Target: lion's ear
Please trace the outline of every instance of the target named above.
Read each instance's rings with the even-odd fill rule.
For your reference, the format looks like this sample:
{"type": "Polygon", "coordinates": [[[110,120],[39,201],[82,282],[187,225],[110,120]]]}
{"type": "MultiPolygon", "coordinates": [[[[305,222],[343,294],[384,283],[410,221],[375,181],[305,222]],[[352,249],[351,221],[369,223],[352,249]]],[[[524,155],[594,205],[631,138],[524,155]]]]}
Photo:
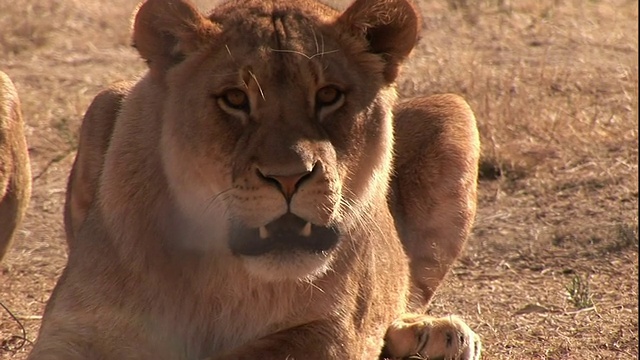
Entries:
{"type": "Polygon", "coordinates": [[[357,0],[340,15],[338,22],[344,26],[355,35],[364,37],[368,43],[370,51],[381,55],[385,60],[384,76],[387,81],[393,82],[397,76],[400,64],[407,58],[417,42],[419,33],[420,17],[410,0],[357,0]]]}
{"type": "Polygon", "coordinates": [[[139,5],[134,15],[133,28],[133,44],[140,54],[148,63],[152,73],[162,73],[175,64],[180,62],[191,52],[195,51],[209,39],[220,32],[219,27],[203,16],[189,0],[147,0],[139,5]]]}

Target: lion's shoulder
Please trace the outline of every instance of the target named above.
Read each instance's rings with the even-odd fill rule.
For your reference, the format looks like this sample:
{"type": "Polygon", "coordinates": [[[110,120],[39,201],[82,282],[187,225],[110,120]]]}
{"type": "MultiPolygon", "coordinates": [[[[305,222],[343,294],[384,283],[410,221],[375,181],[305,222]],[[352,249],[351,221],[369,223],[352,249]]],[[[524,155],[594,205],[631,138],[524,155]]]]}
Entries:
{"type": "Polygon", "coordinates": [[[64,210],[64,220],[68,246],[73,247],[77,232],[87,213],[97,196],[98,184],[104,163],[104,158],[112,138],[114,126],[124,103],[135,83],[134,81],[120,81],[112,84],[97,94],[92,101],[84,116],[80,129],[77,155],[69,175],[64,210]]]}

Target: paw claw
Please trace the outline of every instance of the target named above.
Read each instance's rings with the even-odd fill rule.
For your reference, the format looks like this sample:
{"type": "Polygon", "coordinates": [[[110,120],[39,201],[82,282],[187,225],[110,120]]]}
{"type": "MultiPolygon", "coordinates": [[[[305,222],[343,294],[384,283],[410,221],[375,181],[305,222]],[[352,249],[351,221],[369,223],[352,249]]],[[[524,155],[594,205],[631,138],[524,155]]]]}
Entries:
{"type": "Polygon", "coordinates": [[[478,335],[470,329],[466,323],[456,316],[437,318],[425,315],[406,314],[391,325],[388,329],[385,339],[385,348],[391,359],[446,359],[479,360],[481,351],[481,341],[478,335]]]}

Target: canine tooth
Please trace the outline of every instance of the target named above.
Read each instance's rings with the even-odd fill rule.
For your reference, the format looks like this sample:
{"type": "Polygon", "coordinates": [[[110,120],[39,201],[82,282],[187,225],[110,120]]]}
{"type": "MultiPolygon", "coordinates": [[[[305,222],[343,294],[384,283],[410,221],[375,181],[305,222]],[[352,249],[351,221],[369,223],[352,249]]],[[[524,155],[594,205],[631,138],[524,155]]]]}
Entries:
{"type": "Polygon", "coordinates": [[[309,222],[308,221],[299,234],[305,237],[309,237],[311,234],[311,223],[309,222]]]}
{"type": "Polygon", "coordinates": [[[269,237],[269,233],[265,226],[260,226],[259,229],[259,235],[261,239],[265,239],[269,237]]]}

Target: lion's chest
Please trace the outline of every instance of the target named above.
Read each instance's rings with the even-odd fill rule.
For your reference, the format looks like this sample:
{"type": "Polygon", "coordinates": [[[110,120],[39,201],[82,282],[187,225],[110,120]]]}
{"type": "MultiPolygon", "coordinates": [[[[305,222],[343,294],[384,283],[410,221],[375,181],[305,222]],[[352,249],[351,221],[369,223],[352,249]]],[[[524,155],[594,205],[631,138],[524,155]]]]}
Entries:
{"type": "Polygon", "coordinates": [[[214,289],[195,295],[196,299],[185,299],[181,317],[172,319],[171,323],[180,325],[166,327],[170,332],[180,337],[176,329],[183,329],[185,350],[190,354],[189,359],[218,355],[230,351],[248,343],[292,325],[291,319],[298,319],[302,309],[310,305],[299,297],[299,286],[274,283],[257,283],[249,279],[237,279],[230,275],[225,284],[218,284],[214,289]]]}
{"type": "Polygon", "coordinates": [[[260,296],[249,296],[245,298],[237,299],[234,303],[222,301],[210,324],[211,337],[207,342],[207,346],[214,354],[231,350],[249,342],[279,330],[278,324],[282,325],[288,317],[290,310],[282,304],[282,299],[260,296]]]}

